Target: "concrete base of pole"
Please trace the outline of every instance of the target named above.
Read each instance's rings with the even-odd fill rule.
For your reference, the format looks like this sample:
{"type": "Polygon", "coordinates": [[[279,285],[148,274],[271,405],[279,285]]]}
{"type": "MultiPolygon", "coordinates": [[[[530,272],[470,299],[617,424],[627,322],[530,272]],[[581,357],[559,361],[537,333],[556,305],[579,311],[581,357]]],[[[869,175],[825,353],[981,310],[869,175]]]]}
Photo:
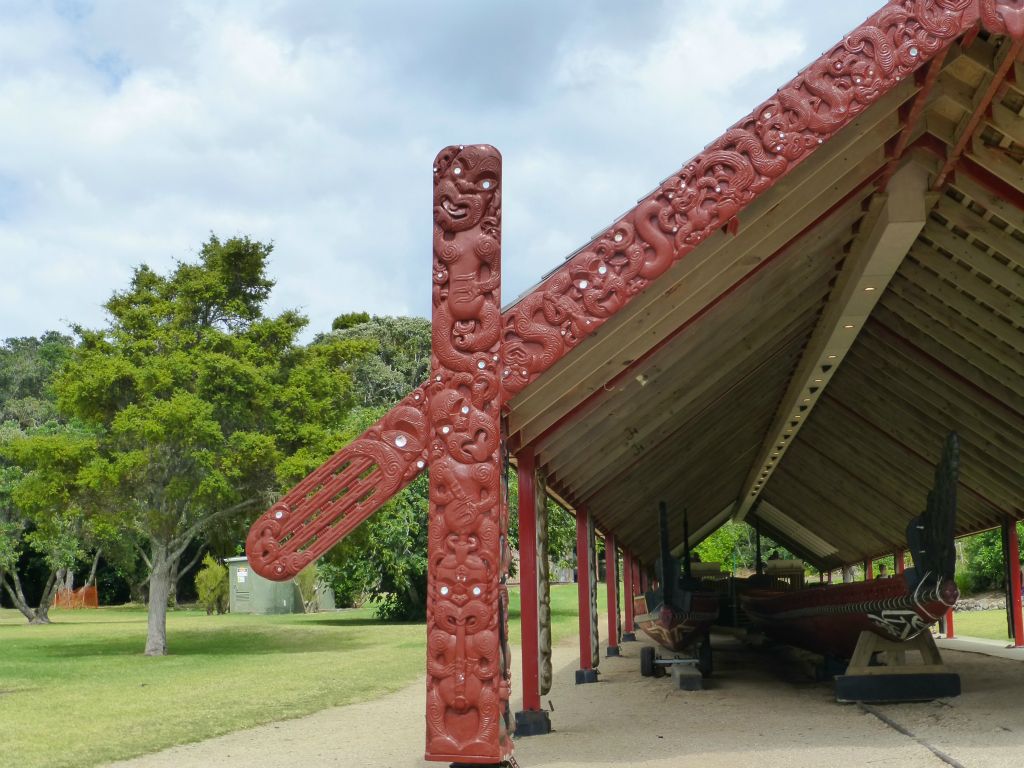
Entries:
{"type": "Polygon", "coordinates": [[[625,632],[622,636],[622,642],[636,642],[636,637],[635,633],[631,632],[625,632]]]}
{"type": "Polygon", "coordinates": [[[598,672],[594,669],[577,669],[575,675],[575,681],[577,685],[579,684],[594,683],[598,682],[598,672]]]}
{"type": "Polygon", "coordinates": [[[606,657],[616,657],[620,656],[619,648],[616,646],[608,646],[606,650],[606,657]]]}
{"type": "Polygon", "coordinates": [[[515,713],[515,738],[540,735],[544,735],[551,732],[551,724],[548,711],[544,710],[523,710],[515,713]]]}

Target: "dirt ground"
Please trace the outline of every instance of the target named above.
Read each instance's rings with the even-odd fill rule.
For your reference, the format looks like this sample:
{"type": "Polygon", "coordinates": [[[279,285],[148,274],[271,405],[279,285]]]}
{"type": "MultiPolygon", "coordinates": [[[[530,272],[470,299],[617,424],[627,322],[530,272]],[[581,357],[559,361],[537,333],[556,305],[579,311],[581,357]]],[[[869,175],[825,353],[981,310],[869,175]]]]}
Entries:
{"type": "MultiPolygon", "coordinates": [[[[962,676],[963,696],[924,704],[860,706],[835,704],[830,684],[812,682],[800,667],[777,652],[749,650],[731,638],[715,636],[716,670],[705,691],[693,692],[673,691],[669,679],[642,678],[639,674],[639,643],[623,644],[623,657],[601,659],[601,683],[575,686],[578,645],[570,642],[555,649],[556,684],[549,697],[553,734],[517,740],[515,758],[521,768],[579,768],[601,766],[735,768],[741,766],[852,768],[874,765],[907,768],[959,765],[969,768],[1019,768],[1024,755],[1024,661],[944,650],[947,663],[962,676]]],[[[369,702],[332,709],[295,720],[279,722],[115,764],[119,768],[188,768],[215,765],[403,768],[438,765],[422,762],[424,694],[422,681],[391,695],[369,702]]]]}

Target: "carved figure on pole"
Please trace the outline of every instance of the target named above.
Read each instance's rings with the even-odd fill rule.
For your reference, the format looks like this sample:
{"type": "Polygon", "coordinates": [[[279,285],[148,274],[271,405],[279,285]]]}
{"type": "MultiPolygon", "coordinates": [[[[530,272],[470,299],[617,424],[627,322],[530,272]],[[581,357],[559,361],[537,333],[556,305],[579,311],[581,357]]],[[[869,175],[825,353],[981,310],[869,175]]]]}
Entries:
{"type": "Polygon", "coordinates": [[[502,492],[500,350],[500,155],[493,147],[478,145],[443,149],[434,163],[434,225],[432,371],[427,391],[430,449],[430,512],[428,546],[427,760],[493,764],[504,760],[513,750],[508,734],[509,666],[507,642],[507,515],[502,492]]]}
{"type": "Polygon", "coordinates": [[[535,483],[537,526],[537,560],[539,651],[539,676],[540,694],[545,695],[550,692],[553,680],[550,590],[549,539],[546,482],[546,476],[543,470],[537,469],[535,483]]]}

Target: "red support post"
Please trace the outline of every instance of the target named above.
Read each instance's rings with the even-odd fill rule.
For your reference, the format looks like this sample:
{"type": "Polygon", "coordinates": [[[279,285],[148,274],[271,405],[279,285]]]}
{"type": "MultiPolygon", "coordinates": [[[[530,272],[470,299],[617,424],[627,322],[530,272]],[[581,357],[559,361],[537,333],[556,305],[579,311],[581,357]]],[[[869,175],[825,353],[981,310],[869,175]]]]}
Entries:
{"type": "MultiPolygon", "coordinates": [[[[496,149],[483,144],[442,149],[434,163],[433,300],[431,378],[426,391],[427,446],[430,456],[427,611],[426,760],[462,764],[499,764],[510,757],[514,748],[507,729],[511,680],[507,652],[507,494],[503,481],[501,410],[502,334],[500,287],[501,156],[496,149]]],[[[399,448],[408,448],[409,436],[403,432],[382,433],[399,448]]]]}
{"type": "Polygon", "coordinates": [[[618,548],[615,535],[611,533],[606,533],[605,539],[607,606],[608,642],[606,655],[610,657],[619,656],[618,640],[619,630],[618,581],[618,548]]]}
{"type": "Polygon", "coordinates": [[[517,455],[517,468],[519,487],[519,561],[521,630],[523,710],[539,710],[541,706],[539,687],[539,641],[536,546],[535,469],[535,458],[531,449],[527,448],[517,455]]]}
{"type": "Polygon", "coordinates": [[[894,553],[894,566],[896,574],[903,574],[905,570],[905,554],[904,550],[899,550],[894,553]]]}
{"type": "Polygon", "coordinates": [[[635,573],[635,562],[630,550],[623,549],[623,589],[624,603],[623,607],[624,619],[624,631],[622,637],[622,641],[635,641],[634,614],[633,600],[636,588],[635,573]]]}
{"type": "Polygon", "coordinates": [[[1024,611],[1022,611],[1022,580],[1020,550],[1020,544],[1015,521],[1005,521],[1003,525],[1003,534],[1007,544],[1006,550],[1007,554],[1005,566],[1007,571],[1009,617],[1013,638],[1013,647],[1019,648],[1024,646],[1024,611]]]}
{"type": "Polygon", "coordinates": [[[951,607],[946,613],[944,619],[944,627],[946,640],[955,638],[954,617],[954,612],[951,607]]]}
{"type": "Polygon", "coordinates": [[[597,678],[592,653],[591,581],[593,552],[590,547],[589,527],[590,523],[587,510],[581,507],[576,509],[576,554],[577,574],[580,666],[576,673],[576,683],[596,682],[597,678]]]}
{"type": "Polygon", "coordinates": [[[519,554],[522,676],[523,708],[515,714],[517,737],[545,734],[551,731],[549,713],[541,708],[540,677],[540,647],[538,579],[536,464],[534,450],[527,448],[517,454],[517,469],[519,488],[519,554]]]}
{"type": "Polygon", "coordinates": [[[867,559],[864,561],[865,577],[864,581],[872,581],[874,577],[873,572],[873,559],[867,559]]]}

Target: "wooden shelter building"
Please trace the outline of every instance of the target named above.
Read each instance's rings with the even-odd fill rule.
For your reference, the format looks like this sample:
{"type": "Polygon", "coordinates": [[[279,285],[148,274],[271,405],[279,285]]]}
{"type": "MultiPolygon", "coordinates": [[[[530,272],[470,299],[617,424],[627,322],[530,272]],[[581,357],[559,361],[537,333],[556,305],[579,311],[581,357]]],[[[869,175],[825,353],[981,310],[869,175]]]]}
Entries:
{"type": "MultiPolygon", "coordinates": [[[[546,488],[577,513],[580,526],[581,637],[590,637],[589,598],[594,527],[626,555],[622,574],[628,595],[639,588],[658,551],[658,501],[667,501],[673,540],[682,546],[684,509],[694,545],[728,519],[747,520],[822,571],[904,550],[906,524],[921,511],[944,435],[955,429],[962,443],[957,534],[1002,527],[1009,558],[1019,563],[1014,522],[1024,518],[1024,10],[1016,0],[892,0],[591,241],[496,316],[486,302],[497,302],[500,261],[479,256],[500,233],[500,159],[489,147],[449,148],[435,166],[435,368],[437,373],[355,443],[343,449],[254,524],[247,548],[252,567],[271,577],[286,578],[338,541],[425,467],[459,460],[445,436],[467,430],[485,443],[496,433],[519,466],[522,488],[546,488]],[[456,302],[457,249],[471,195],[488,211],[475,242],[476,309],[456,302]],[[451,351],[475,355],[481,374],[492,373],[487,398],[457,394],[459,377],[474,376],[451,351]],[[432,405],[451,393],[470,425],[432,405]]],[[[429,671],[438,709],[428,707],[428,759],[497,764],[510,750],[482,703],[477,713],[429,671]]],[[[529,584],[535,556],[523,552],[524,709],[539,710],[537,600],[529,584]]],[[[447,562],[471,562],[442,544],[430,561],[433,585],[447,562]]],[[[535,536],[534,493],[521,493],[521,533],[535,536]]],[[[432,510],[447,516],[453,485],[436,488],[432,470],[432,510]]],[[[502,527],[500,510],[474,534],[482,542],[502,527]]],[[[508,686],[482,678],[484,691],[507,702],[508,686]]],[[[445,592],[427,623],[436,633],[438,616],[463,616],[444,607],[445,592]]],[[[581,669],[593,669],[595,648],[581,639],[581,669]]],[[[481,551],[482,569],[500,582],[495,557],[481,551]]],[[[445,537],[469,535],[449,519],[445,537]]],[[[1018,599],[1013,631],[1024,644],[1018,599]]],[[[483,482],[480,497],[501,504],[483,482]]],[[[452,629],[451,643],[470,641],[452,629]]]]}

